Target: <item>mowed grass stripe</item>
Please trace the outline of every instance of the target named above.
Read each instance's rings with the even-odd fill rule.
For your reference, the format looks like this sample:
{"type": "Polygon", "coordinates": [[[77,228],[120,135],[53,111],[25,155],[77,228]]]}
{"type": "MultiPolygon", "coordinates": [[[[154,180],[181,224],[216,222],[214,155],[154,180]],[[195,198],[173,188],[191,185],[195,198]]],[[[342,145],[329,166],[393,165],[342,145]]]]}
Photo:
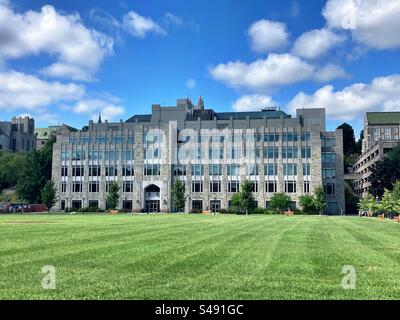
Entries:
{"type": "Polygon", "coordinates": [[[0,249],[0,298],[44,299],[114,299],[118,298],[147,299],[314,299],[322,298],[341,299],[361,299],[400,298],[399,289],[400,276],[391,270],[398,268],[398,251],[393,253],[399,240],[398,225],[391,223],[374,223],[369,219],[345,217],[219,216],[184,215],[118,216],[96,215],[74,216],[51,215],[39,216],[8,216],[0,216],[0,240],[4,244],[0,249]],[[350,260],[362,268],[357,275],[360,282],[356,290],[345,290],[339,285],[343,276],[340,272],[342,266],[350,260]],[[57,269],[57,290],[42,290],[40,286],[40,268],[45,264],[54,264],[57,269]],[[1,221],[46,221],[50,223],[27,223],[22,225],[4,224],[1,221]],[[369,271],[362,270],[364,266],[370,266],[369,271]]]}

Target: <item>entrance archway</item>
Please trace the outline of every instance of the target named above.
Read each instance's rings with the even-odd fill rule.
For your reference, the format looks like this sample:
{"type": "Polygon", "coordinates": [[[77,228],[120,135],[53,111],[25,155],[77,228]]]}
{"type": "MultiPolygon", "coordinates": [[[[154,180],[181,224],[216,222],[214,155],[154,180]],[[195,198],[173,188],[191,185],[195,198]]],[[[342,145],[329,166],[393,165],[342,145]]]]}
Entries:
{"type": "Polygon", "coordinates": [[[160,212],[160,199],[161,201],[160,192],[160,188],[154,184],[151,184],[144,189],[145,205],[145,211],[149,213],[160,212]]]}

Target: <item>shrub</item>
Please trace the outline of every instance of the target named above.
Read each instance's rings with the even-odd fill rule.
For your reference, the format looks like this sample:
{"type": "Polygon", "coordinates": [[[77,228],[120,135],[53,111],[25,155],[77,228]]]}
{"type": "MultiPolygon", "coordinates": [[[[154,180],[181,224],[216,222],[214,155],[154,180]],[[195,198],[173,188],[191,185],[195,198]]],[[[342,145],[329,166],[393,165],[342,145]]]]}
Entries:
{"type": "Polygon", "coordinates": [[[267,214],[267,210],[262,208],[256,208],[252,210],[251,214],[256,214],[260,215],[263,214],[267,214]]]}
{"type": "Polygon", "coordinates": [[[282,212],[288,208],[290,204],[291,200],[290,196],[284,193],[275,193],[271,198],[269,205],[272,210],[274,210],[278,212],[282,212]]]}
{"type": "Polygon", "coordinates": [[[202,210],[200,209],[192,209],[191,212],[193,214],[201,214],[202,212],[202,210]]]}

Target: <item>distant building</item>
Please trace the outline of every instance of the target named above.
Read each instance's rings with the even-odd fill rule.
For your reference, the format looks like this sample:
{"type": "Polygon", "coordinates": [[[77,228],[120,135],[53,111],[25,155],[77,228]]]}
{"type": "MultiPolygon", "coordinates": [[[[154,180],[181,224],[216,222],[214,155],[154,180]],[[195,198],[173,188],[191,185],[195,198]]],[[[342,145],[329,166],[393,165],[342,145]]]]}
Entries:
{"type": "Polygon", "coordinates": [[[273,108],[252,112],[218,112],[205,108],[202,97],[196,106],[188,99],[178,99],[176,106],[166,107],[153,105],[151,114],[133,116],[125,122],[110,123],[89,121],[88,131],[64,132],[58,136],[53,148],[52,176],[58,188],[57,203],[53,210],[63,210],[67,208],[96,207],[105,208],[108,188],[111,181],[117,182],[121,186],[119,208],[136,212],[169,212],[174,211],[171,194],[174,181],[181,180],[185,183],[187,196],[185,210],[189,212],[194,209],[216,211],[230,208],[232,196],[240,190],[240,184],[245,180],[251,181],[257,207],[268,208],[271,197],[278,192],[284,192],[291,196],[293,206],[298,205],[299,197],[312,192],[316,186],[324,186],[328,204],[327,213],[336,214],[345,209],[343,169],[343,135],[341,129],[328,133],[325,128],[325,109],[298,109],[294,118],[282,111],[273,108]]]}
{"type": "Polygon", "coordinates": [[[46,128],[36,128],[35,130],[36,142],[36,149],[39,150],[43,147],[52,136],[55,136],[65,130],[72,132],[76,132],[78,130],[65,124],[61,124],[63,125],[54,126],[50,126],[46,128]]]}
{"type": "Polygon", "coordinates": [[[34,132],[35,128],[35,124],[34,119],[26,116],[24,117],[14,117],[11,122],[6,121],[0,122],[0,149],[15,152],[28,152],[36,148],[36,140],[34,132]]]}
{"type": "Polygon", "coordinates": [[[362,155],[357,160],[353,166],[353,171],[355,178],[353,181],[353,186],[356,194],[360,196],[364,193],[369,191],[371,184],[369,179],[372,167],[376,162],[380,160],[400,142],[400,112],[367,112],[364,119],[364,138],[362,142],[362,155]]]}

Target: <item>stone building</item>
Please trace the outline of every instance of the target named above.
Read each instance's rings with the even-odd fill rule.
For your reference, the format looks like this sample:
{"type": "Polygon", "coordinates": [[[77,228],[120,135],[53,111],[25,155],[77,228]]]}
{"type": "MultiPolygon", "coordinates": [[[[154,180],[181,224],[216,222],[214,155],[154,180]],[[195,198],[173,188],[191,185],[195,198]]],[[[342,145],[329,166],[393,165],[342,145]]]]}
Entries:
{"type": "Polygon", "coordinates": [[[369,178],[371,174],[371,168],[376,162],[380,160],[400,142],[400,112],[367,112],[364,118],[364,137],[362,141],[362,154],[353,165],[353,170],[354,174],[353,185],[355,192],[358,196],[362,196],[363,193],[368,192],[371,185],[369,178]]]}
{"type": "Polygon", "coordinates": [[[50,126],[46,128],[35,128],[36,144],[36,149],[39,150],[44,146],[51,137],[54,137],[59,133],[64,130],[67,130],[72,132],[76,132],[78,130],[65,124],[61,124],[63,125],[56,125],[50,126]]]}
{"type": "Polygon", "coordinates": [[[196,106],[188,99],[177,99],[177,106],[167,107],[152,105],[152,114],[136,115],[124,122],[115,123],[90,121],[87,132],[64,132],[57,137],[53,152],[53,179],[57,182],[59,202],[53,210],[63,210],[67,208],[78,208],[91,206],[105,208],[108,185],[113,180],[121,186],[119,207],[128,211],[139,212],[170,212],[174,210],[171,197],[171,187],[176,179],[184,180],[186,188],[186,212],[196,209],[216,211],[228,208],[232,197],[240,188],[240,183],[246,179],[251,181],[258,207],[267,208],[271,196],[278,192],[285,192],[290,195],[294,206],[301,195],[312,192],[316,186],[323,185],[327,193],[328,213],[335,214],[344,209],[343,160],[342,131],[325,132],[325,109],[298,109],[295,119],[281,110],[268,108],[255,112],[216,112],[212,109],[206,109],[202,98],[196,106]]]}
{"type": "Polygon", "coordinates": [[[35,134],[34,136],[35,124],[34,119],[27,116],[23,117],[13,117],[11,122],[6,121],[0,122],[0,150],[6,150],[14,152],[28,152],[35,149],[36,145],[35,134]]]}

